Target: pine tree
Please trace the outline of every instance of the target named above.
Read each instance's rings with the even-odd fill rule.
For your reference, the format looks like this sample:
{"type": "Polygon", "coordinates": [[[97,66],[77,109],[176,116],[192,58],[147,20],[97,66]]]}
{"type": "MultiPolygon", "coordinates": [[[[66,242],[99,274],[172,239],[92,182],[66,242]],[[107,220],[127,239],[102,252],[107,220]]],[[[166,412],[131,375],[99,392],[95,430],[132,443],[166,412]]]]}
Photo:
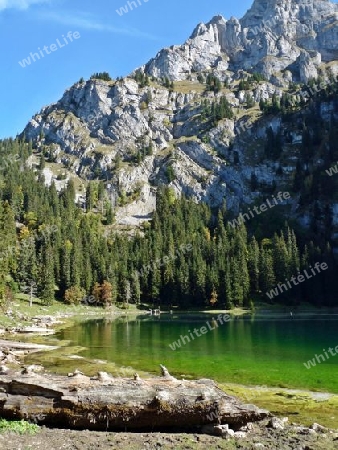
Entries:
{"type": "Polygon", "coordinates": [[[130,287],[131,291],[131,301],[137,305],[140,303],[141,297],[140,280],[136,273],[134,272],[132,276],[130,287]]]}
{"type": "Polygon", "coordinates": [[[106,280],[102,283],[101,287],[100,296],[100,302],[105,308],[111,306],[112,304],[112,285],[106,280]]]}
{"type": "Polygon", "coordinates": [[[39,295],[43,304],[47,305],[51,305],[54,299],[55,285],[54,275],[53,256],[53,252],[51,247],[48,245],[42,248],[41,262],[40,265],[39,288],[39,295]]]}
{"type": "Polygon", "coordinates": [[[95,282],[92,292],[92,296],[94,297],[96,304],[100,304],[101,302],[101,292],[102,288],[100,284],[97,282],[95,282]]]}
{"type": "Polygon", "coordinates": [[[248,270],[250,278],[251,288],[251,292],[255,293],[259,293],[259,279],[260,275],[259,264],[259,246],[254,236],[253,236],[250,242],[248,249],[248,270]]]}
{"type": "Polygon", "coordinates": [[[278,282],[284,281],[285,278],[291,276],[290,258],[283,234],[280,237],[275,234],[273,240],[273,249],[274,271],[275,275],[278,282]]]}
{"type": "Polygon", "coordinates": [[[123,289],[122,293],[123,299],[123,307],[127,309],[129,308],[129,304],[131,297],[131,288],[130,283],[128,279],[124,279],[123,284],[123,289]]]}
{"type": "Polygon", "coordinates": [[[72,270],[71,261],[71,255],[73,247],[73,244],[68,240],[66,240],[61,250],[61,258],[62,262],[61,269],[62,270],[61,275],[61,289],[63,292],[72,286],[72,279],[71,274],[72,270]]]}
{"type": "Polygon", "coordinates": [[[37,283],[38,271],[36,257],[35,242],[33,236],[28,236],[30,237],[25,238],[20,241],[20,246],[18,260],[18,269],[16,274],[17,278],[20,284],[20,290],[24,292],[29,293],[30,297],[30,306],[32,306],[33,298],[37,292],[37,283]]]}
{"type": "Polygon", "coordinates": [[[269,249],[267,249],[262,246],[260,254],[260,289],[264,294],[271,289],[275,288],[276,284],[276,279],[273,266],[273,260],[272,251],[269,249]]]}
{"type": "Polygon", "coordinates": [[[39,167],[40,171],[43,171],[45,168],[45,159],[43,154],[41,154],[39,167]]]}
{"type": "Polygon", "coordinates": [[[109,225],[113,224],[114,219],[114,215],[111,203],[109,203],[106,209],[107,213],[106,214],[106,221],[107,225],[109,225]]]}
{"type": "Polygon", "coordinates": [[[248,109],[254,107],[255,105],[255,101],[251,94],[247,93],[246,92],[245,98],[245,102],[248,109]]]}
{"type": "Polygon", "coordinates": [[[91,211],[94,207],[96,203],[97,199],[97,188],[94,182],[89,182],[86,189],[86,210],[87,212],[91,211]]]}

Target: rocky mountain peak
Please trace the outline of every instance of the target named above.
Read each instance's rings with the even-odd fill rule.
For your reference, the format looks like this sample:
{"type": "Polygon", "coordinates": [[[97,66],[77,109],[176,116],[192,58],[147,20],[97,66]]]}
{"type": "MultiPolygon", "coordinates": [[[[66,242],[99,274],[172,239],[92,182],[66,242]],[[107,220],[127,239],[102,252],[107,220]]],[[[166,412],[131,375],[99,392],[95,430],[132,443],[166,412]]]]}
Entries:
{"type": "Polygon", "coordinates": [[[329,0],[255,0],[252,6],[245,15],[242,20],[244,23],[247,18],[252,18],[256,20],[264,20],[266,17],[274,15],[278,21],[288,16],[304,18],[309,21],[313,20],[318,21],[322,20],[321,14],[325,14],[330,15],[337,11],[337,5],[329,0]]]}
{"type": "Polygon", "coordinates": [[[198,25],[190,37],[183,45],[163,50],[153,59],[140,69],[154,77],[167,77],[173,80],[187,80],[195,71],[221,70],[220,78],[225,78],[224,70],[235,72],[240,69],[262,73],[269,79],[278,75],[281,71],[290,70],[294,81],[305,81],[318,75],[318,68],[322,62],[328,62],[338,59],[337,45],[338,41],[338,5],[328,0],[255,0],[252,6],[241,20],[231,17],[228,21],[221,15],[216,15],[207,23],[198,25]]]}
{"type": "Polygon", "coordinates": [[[226,23],[226,22],[225,18],[221,15],[215,15],[208,24],[213,25],[220,25],[218,24],[225,25],[226,23]]]}

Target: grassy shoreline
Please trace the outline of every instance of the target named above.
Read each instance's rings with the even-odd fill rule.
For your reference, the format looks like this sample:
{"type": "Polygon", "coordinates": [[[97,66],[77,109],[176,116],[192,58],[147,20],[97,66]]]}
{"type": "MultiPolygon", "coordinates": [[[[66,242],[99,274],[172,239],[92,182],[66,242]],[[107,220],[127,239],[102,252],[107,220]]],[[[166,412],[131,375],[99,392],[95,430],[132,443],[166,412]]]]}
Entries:
{"type": "MultiPolygon", "coordinates": [[[[22,325],[25,326],[31,325],[31,320],[37,316],[52,316],[58,319],[66,319],[70,317],[82,316],[113,317],[124,315],[145,315],[151,309],[151,305],[143,305],[139,308],[132,304],[126,309],[115,306],[105,309],[101,307],[96,307],[84,305],[68,305],[63,302],[55,300],[52,305],[48,306],[42,305],[39,299],[34,299],[31,308],[29,305],[29,296],[24,294],[18,294],[12,304],[8,307],[7,311],[13,311],[10,315],[5,312],[0,310],[0,328],[15,327],[22,325]]],[[[303,303],[296,307],[275,304],[257,303],[253,309],[237,307],[231,310],[221,309],[197,309],[181,310],[173,308],[172,313],[181,315],[198,314],[230,314],[233,316],[238,316],[248,314],[252,315],[259,313],[279,313],[288,314],[291,312],[303,313],[310,312],[314,313],[317,312],[338,313],[338,308],[332,308],[326,307],[320,308],[316,308],[312,305],[303,303]]],[[[161,314],[170,314],[169,309],[162,309],[161,314]]]]}

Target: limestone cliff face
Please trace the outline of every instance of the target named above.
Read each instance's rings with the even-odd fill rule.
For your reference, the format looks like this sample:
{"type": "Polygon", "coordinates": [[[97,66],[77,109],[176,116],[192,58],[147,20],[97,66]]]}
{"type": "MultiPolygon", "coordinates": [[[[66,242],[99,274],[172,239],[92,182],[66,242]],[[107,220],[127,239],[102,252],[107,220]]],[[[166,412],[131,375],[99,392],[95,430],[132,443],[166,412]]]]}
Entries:
{"type": "MultiPolygon", "coordinates": [[[[128,195],[129,202],[119,205],[116,211],[118,223],[137,225],[140,221],[148,219],[155,206],[156,187],[163,183],[170,185],[178,194],[183,193],[214,206],[220,206],[225,200],[228,208],[238,212],[241,205],[252,203],[259,194],[253,191],[250,182],[253,173],[266,187],[276,183],[277,188],[287,189],[291,182],[295,164],[294,154],[301,137],[298,123],[283,124],[278,116],[262,116],[256,107],[248,109],[246,103],[248,94],[255,102],[275,96],[280,97],[292,81],[305,80],[317,76],[319,65],[322,69],[326,63],[338,60],[337,5],[325,0],[255,0],[252,7],[241,20],[216,16],[208,24],[199,24],[185,44],[160,51],[142,70],[155,78],[143,88],[131,77],[109,82],[96,79],[77,83],[67,90],[58,102],[42,109],[40,113],[35,115],[24,130],[25,137],[32,140],[37,150],[48,144],[53,161],[68,169],[69,173],[77,175],[82,181],[91,179],[98,173],[104,179],[114,206],[121,193],[128,195]],[[259,151],[270,126],[282,136],[292,136],[292,144],[285,145],[282,176],[275,174],[279,164],[265,159],[259,151]],[[226,97],[234,113],[234,118],[219,120],[216,125],[203,117],[203,101],[217,102],[222,95],[226,97]],[[197,82],[197,75],[211,73],[223,80],[227,80],[227,87],[217,94],[205,90],[205,86],[197,82]],[[252,83],[248,91],[239,90],[239,81],[247,76],[246,72],[261,72],[268,80],[252,83]],[[161,84],[160,77],[187,81],[175,82],[173,89],[168,89],[161,84]]],[[[329,102],[322,105],[323,119],[329,121],[332,114],[338,118],[335,106],[329,102]]],[[[338,63],[330,65],[332,72],[338,73],[338,63]]],[[[338,223],[338,204],[333,219],[338,223]]],[[[297,198],[292,205],[293,211],[297,211],[297,198]]]]}
{"type": "MultiPolygon", "coordinates": [[[[214,183],[218,176],[208,173],[216,167],[227,165],[219,157],[210,154],[210,147],[194,137],[203,127],[195,117],[199,112],[198,102],[194,103],[197,94],[193,92],[185,94],[154,86],[140,88],[134,80],[127,78],[116,83],[112,83],[96,80],[76,84],[67,91],[59,102],[45,108],[30,121],[24,131],[26,138],[31,140],[39,147],[44,143],[52,146],[56,162],[64,163],[81,177],[91,179],[93,167],[99,165],[101,172],[107,179],[112,181],[112,189],[119,189],[130,193],[136,189],[141,189],[140,199],[145,203],[149,202],[149,208],[139,205],[146,216],[154,207],[152,184],[167,181],[166,174],[168,167],[172,167],[175,174],[172,184],[178,194],[182,192],[195,196],[197,200],[209,201],[214,205],[222,203],[222,199],[226,194],[226,187],[214,183]],[[151,154],[145,156],[139,164],[134,162],[134,156],[150,145],[152,149],[151,154]],[[124,161],[117,171],[115,166],[117,157],[124,161]]],[[[229,126],[233,128],[233,121],[229,126]]]]}
{"type": "Polygon", "coordinates": [[[141,68],[147,73],[157,77],[167,76],[173,80],[187,79],[193,72],[213,69],[221,72],[227,69],[234,71],[241,69],[262,72],[269,78],[283,70],[288,69],[292,72],[294,81],[306,82],[310,78],[317,76],[317,69],[321,62],[333,61],[338,59],[338,5],[327,0],[255,0],[252,6],[242,19],[238,20],[234,18],[227,20],[221,16],[216,16],[208,24],[199,24],[189,39],[182,46],[175,46],[162,50],[149,62],[141,68]]]}

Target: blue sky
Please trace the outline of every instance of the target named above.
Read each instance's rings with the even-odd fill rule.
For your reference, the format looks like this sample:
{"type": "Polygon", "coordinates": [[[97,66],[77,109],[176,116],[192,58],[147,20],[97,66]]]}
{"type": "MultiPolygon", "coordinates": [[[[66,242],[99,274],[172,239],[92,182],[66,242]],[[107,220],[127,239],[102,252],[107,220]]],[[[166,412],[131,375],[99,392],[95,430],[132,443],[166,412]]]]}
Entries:
{"type": "Polygon", "coordinates": [[[181,43],[188,38],[197,23],[209,21],[215,14],[222,13],[227,19],[231,16],[241,17],[251,5],[253,0],[215,0],[211,1],[191,0],[135,0],[142,5],[121,16],[115,11],[127,4],[126,0],[0,0],[0,54],[1,58],[0,81],[0,138],[14,136],[21,131],[32,116],[44,106],[56,101],[62,96],[64,90],[83,77],[87,80],[93,72],[107,71],[114,77],[126,75],[150,59],[163,47],[181,43]],[[36,52],[48,45],[49,55],[43,50],[44,57],[23,68],[19,63],[32,52],[36,52]],[[79,33],[80,37],[71,42],[66,36],[69,31],[79,33]],[[67,38],[68,45],[64,45],[63,35],[67,38]],[[54,51],[50,51],[51,44],[55,44],[54,51]]]}

